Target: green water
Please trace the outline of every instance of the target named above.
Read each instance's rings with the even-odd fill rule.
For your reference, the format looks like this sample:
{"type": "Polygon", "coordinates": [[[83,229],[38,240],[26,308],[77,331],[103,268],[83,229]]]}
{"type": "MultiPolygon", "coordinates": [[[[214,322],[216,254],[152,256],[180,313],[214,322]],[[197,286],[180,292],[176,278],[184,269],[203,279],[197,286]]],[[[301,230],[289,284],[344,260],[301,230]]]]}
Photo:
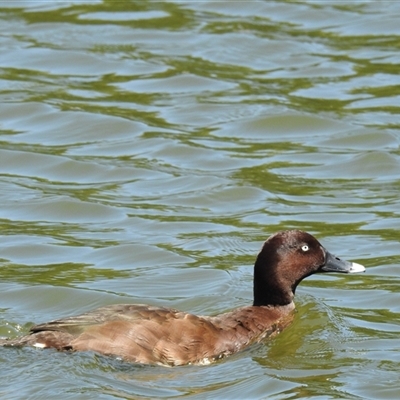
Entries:
{"type": "Polygon", "coordinates": [[[317,275],[303,281],[296,294],[297,314],[293,325],[272,341],[254,347],[211,366],[172,368],[133,365],[93,354],[66,354],[34,349],[0,349],[0,397],[6,399],[138,399],[171,398],[208,399],[399,399],[400,333],[399,244],[400,209],[399,40],[400,2],[224,1],[122,2],[110,1],[0,2],[0,336],[15,336],[27,332],[30,325],[113,303],[146,303],[168,306],[199,314],[214,314],[252,303],[252,265],[263,240],[279,229],[298,228],[312,232],[334,254],[366,265],[367,273],[353,276],[317,275]]]}

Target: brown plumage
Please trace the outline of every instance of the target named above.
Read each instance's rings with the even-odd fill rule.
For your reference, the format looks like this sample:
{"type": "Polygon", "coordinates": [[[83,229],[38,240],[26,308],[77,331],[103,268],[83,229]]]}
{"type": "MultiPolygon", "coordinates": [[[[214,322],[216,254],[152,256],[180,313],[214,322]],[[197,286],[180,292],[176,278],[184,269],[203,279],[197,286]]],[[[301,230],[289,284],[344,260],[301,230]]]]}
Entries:
{"type": "Polygon", "coordinates": [[[293,299],[296,287],[302,279],[316,272],[360,272],[366,270],[361,265],[338,259],[325,250],[315,238],[308,233],[294,230],[279,232],[268,239],[264,244],[256,260],[254,271],[254,304],[215,316],[198,316],[172,309],[145,305],[132,305],[128,304],[105,306],[81,315],[53,321],[32,327],[29,334],[20,338],[0,340],[0,346],[22,346],[27,345],[42,348],[54,348],[58,350],[85,351],[93,351],[106,355],[113,355],[132,362],[175,366],[189,364],[206,364],[236,352],[251,344],[278,333],[292,322],[294,306],[293,299]]]}

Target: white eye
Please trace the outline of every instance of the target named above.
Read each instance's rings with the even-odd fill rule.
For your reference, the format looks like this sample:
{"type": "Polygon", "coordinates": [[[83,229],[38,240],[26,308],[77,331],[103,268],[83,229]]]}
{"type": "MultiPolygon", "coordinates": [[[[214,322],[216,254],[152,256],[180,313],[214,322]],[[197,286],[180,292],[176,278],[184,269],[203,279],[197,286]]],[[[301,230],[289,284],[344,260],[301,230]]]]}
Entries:
{"type": "Polygon", "coordinates": [[[305,252],[309,250],[309,249],[308,245],[304,245],[300,248],[303,249],[301,250],[305,252]]]}

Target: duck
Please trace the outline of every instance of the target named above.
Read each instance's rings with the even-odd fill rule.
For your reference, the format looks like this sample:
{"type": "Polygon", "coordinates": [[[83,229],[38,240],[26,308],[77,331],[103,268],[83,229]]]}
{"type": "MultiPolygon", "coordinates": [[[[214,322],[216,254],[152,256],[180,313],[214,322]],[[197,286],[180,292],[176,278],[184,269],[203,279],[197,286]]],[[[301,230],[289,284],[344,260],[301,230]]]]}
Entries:
{"type": "Polygon", "coordinates": [[[277,335],[293,321],[295,310],[294,297],[297,286],[305,278],[316,273],[354,273],[366,271],[364,266],[335,256],[323,247],[317,239],[309,233],[299,230],[284,230],[271,235],[263,244],[254,264],[253,304],[235,309],[215,316],[200,316],[170,308],[139,304],[116,304],[101,307],[85,313],[32,326],[27,335],[11,339],[0,339],[0,346],[9,346],[13,347],[32,346],[40,349],[51,348],[61,351],[78,352],[93,352],[134,363],[170,366],[195,365],[206,365],[238,352],[253,344],[277,335]]]}

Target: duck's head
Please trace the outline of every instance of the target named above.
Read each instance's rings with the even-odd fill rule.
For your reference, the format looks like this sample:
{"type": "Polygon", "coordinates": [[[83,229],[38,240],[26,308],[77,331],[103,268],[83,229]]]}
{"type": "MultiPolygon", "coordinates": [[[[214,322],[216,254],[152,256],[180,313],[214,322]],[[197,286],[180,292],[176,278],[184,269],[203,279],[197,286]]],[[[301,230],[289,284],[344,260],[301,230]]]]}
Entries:
{"type": "Polygon", "coordinates": [[[288,230],[279,232],[269,237],[266,241],[257,257],[254,269],[254,306],[261,306],[271,305],[276,306],[288,304],[292,302],[297,285],[306,277],[319,272],[330,272],[349,273],[364,272],[365,268],[361,265],[341,259],[333,255],[322,246],[315,237],[306,232],[298,230],[288,230]]]}

